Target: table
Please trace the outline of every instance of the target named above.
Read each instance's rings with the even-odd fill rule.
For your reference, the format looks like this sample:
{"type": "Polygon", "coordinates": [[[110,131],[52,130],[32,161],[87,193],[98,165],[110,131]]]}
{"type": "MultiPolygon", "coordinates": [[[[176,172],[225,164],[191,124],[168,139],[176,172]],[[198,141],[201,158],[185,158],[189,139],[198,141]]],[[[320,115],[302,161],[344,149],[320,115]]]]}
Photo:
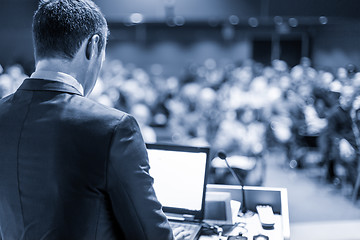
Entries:
{"type": "MultiPolygon", "coordinates": [[[[268,236],[270,240],[290,240],[290,231],[288,207],[287,190],[284,188],[274,188],[262,187],[244,186],[245,194],[245,198],[248,210],[255,212],[251,217],[238,217],[234,220],[237,222],[245,223],[246,225],[247,232],[242,235],[245,236],[250,240],[252,240],[254,235],[262,234],[268,236]],[[271,205],[275,216],[275,224],[273,229],[269,230],[263,229],[259,220],[256,210],[256,205],[271,205]]],[[[230,193],[233,200],[242,202],[241,187],[242,186],[230,185],[207,184],[207,192],[223,192],[230,193]]],[[[219,239],[218,236],[200,236],[199,240],[214,239],[219,239]]],[[[242,229],[239,227],[235,227],[230,234],[235,235],[242,229]]],[[[220,239],[227,239],[225,236],[220,239]]]]}

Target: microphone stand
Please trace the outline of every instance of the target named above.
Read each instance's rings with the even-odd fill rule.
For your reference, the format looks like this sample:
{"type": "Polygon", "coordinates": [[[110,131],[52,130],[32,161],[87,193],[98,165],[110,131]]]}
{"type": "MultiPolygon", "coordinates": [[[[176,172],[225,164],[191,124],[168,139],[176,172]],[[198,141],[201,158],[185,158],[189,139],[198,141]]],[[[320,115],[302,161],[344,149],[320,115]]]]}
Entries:
{"type": "Polygon", "coordinates": [[[241,187],[242,201],[241,207],[241,211],[239,214],[239,216],[243,216],[244,217],[253,215],[253,212],[249,211],[246,206],[245,193],[244,186],[244,182],[234,171],[228,163],[226,153],[222,151],[219,151],[218,153],[218,157],[223,160],[224,160],[227,166],[227,167],[235,179],[237,180],[241,187]]]}

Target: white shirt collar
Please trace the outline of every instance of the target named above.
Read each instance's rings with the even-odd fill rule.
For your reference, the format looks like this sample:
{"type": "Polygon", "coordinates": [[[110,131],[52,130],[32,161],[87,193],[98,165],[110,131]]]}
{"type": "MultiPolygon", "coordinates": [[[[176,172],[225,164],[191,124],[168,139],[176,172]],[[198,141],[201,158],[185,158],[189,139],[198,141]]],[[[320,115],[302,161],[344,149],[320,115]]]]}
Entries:
{"type": "Polygon", "coordinates": [[[45,79],[59,82],[67,84],[72,86],[78,90],[83,96],[84,94],[84,90],[82,86],[75,78],[68,74],[61,72],[47,71],[39,70],[37,71],[36,71],[29,77],[34,78],[45,79]]]}

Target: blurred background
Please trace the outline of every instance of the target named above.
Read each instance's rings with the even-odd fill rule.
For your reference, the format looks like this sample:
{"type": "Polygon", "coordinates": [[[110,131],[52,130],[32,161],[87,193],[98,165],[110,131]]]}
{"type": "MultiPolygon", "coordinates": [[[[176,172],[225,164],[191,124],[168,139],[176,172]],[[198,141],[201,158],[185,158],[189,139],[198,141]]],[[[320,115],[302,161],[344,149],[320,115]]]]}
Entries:
{"type": "MultiPolygon", "coordinates": [[[[138,121],[146,142],[159,142],[199,146],[211,146],[212,152],[210,183],[236,184],[223,162],[216,157],[217,150],[226,150],[229,161],[238,175],[245,179],[247,185],[288,188],[291,234],[293,239],[311,239],[305,234],[326,231],[343,236],[335,239],[357,239],[344,236],[344,227],[349,235],[360,222],[359,184],[360,114],[360,71],[360,3],[356,0],[305,0],[299,1],[269,0],[98,0],[97,3],[107,18],[110,30],[106,60],[98,82],[90,97],[101,103],[133,114],[138,121]]],[[[0,0],[0,98],[14,92],[26,77],[34,71],[34,63],[31,30],[32,15],[38,4],[38,0],[0,0]]]]}

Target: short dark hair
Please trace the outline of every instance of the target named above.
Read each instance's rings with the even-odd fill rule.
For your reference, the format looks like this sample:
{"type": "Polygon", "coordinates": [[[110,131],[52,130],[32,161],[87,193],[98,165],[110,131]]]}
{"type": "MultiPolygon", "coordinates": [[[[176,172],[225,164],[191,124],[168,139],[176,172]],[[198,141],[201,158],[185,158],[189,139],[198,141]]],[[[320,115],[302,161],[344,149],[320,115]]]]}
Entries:
{"type": "Polygon", "coordinates": [[[105,46],[108,30],[106,19],[105,19],[98,6],[92,0],[41,0],[38,7],[33,17],[33,39],[36,59],[59,57],[71,60],[76,54],[84,40],[96,34],[100,35],[99,49],[101,49],[105,46]]]}

